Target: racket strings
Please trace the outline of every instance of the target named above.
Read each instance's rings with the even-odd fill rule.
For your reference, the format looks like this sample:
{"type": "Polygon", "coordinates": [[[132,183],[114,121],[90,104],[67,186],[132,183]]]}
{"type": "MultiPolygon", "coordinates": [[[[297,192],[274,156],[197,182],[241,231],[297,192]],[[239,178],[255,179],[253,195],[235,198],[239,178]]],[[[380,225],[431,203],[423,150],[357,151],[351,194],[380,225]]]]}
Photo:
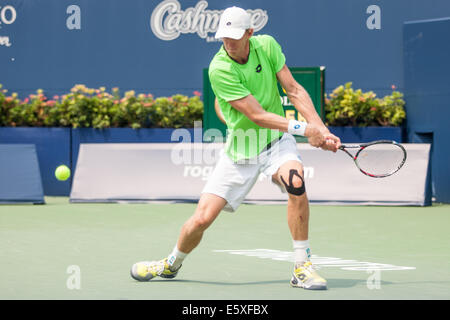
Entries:
{"type": "Polygon", "coordinates": [[[389,175],[397,171],[403,163],[405,159],[405,154],[402,148],[393,144],[374,144],[376,145],[371,145],[361,150],[358,155],[356,161],[359,168],[370,175],[379,176],[389,175]]]}

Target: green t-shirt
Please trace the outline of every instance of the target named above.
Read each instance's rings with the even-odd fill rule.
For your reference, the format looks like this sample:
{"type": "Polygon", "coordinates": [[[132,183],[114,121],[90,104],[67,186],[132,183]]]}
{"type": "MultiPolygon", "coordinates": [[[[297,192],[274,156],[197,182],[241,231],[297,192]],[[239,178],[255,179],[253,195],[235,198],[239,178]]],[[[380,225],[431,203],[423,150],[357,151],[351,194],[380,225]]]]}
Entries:
{"type": "Polygon", "coordinates": [[[243,114],[231,106],[228,102],[246,97],[251,94],[266,111],[285,116],[277,85],[276,73],[281,70],[285,63],[285,58],[280,46],[273,37],[265,35],[250,37],[250,51],[248,61],[244,64],[239,64],[230,58],[222,46],[211,62],[209,68],[209,76],[212,88],[217,98],[228,128],[228,135],[225,149],[228,156],[234,161],[252,158],[256,156],[273,140],[281,136],[283,132],[260,127],[250,120],[243,114]]]}

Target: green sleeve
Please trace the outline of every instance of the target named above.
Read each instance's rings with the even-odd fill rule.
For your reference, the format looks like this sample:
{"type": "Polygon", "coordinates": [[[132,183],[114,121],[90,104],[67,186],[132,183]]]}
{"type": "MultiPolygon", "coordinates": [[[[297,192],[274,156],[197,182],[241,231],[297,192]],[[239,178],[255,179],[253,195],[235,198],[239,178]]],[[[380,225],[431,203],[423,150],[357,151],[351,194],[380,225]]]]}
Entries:
{"type": "Polygon", "coordinates": [[[246,97],[250,94],[249,90],[244,86],[237,75],[230,71],[218,69],[214,69],[210,74],[210,78],[211,86],[213,90],[215,95],[228,102],[246,97]]]}
{"type": "Polygon", "coordinates": [[[286,60],[285,56],[282,51],[281,47],[278,43],[273,37],[269,36],[267,36],[268,40],[267,46],[269,58],[276,73],[280,71],[285,64],[286,60]]]}

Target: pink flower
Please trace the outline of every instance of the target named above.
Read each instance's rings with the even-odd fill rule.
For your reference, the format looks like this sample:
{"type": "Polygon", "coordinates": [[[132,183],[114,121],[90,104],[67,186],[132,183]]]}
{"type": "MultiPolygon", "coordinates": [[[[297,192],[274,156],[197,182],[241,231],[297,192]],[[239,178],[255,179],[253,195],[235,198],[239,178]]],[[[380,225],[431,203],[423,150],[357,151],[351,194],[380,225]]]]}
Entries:
{"type": "Polygon", "coordinates": [[[114,104],[118,104],[119,102],[119,100],[114,100],[114,104]]]}
{"type": "Polygon", "coordinates": [[[372,111],[376,111],[376,107],[371,107],[370,110],[372,111]]]}
{"type": "Polygon", "coordinates": [[[53,100],[51,100],[47,101],[46,103],[43,103],[47,106],[52,107],[57,103],[53,100]]]}
{"type": "Polygon", "coordinates": [[[198,91],[194,91],[193,94],[196,96],[200,97],[202,94],[202,93],[198,91]]]}
{"type": "Polygon", "coordinates": [[[397,88],[395,87],[397,86],[393,85],[391,86],[392,90],[395,90],[397,88]]]}
{"type": "Polygon", "coordinates": [[[11,97],[6,97],[5,100],[7,102],[12,102],[13,100],[13,98],[11,97]]]}
{"type": "Polygon", "coordinates": [[[27,104],[29,102],[29,98],[25,98],[23,101],[23,103],[27,104]]]}
{"type": "Polygon", "coordinates": [[[60,98],[58,97],[60,96],[57,95],[53,96],[54,101],[55,100],[58,100],[60,98]]]}

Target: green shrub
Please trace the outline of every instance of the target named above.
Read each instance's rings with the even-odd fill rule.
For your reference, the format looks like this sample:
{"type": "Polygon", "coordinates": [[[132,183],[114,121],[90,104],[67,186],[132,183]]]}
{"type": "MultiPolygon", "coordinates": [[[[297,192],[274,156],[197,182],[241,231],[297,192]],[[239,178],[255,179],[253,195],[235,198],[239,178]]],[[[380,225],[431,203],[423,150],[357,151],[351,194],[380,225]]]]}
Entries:
{"type": "Polygon", "coordinates": [[[106,92],[105,88],[94,89],[81,85],[74,86],[69,93],[61,96],[54,96],[53,99],[48,99],[41,89],[37,90],[37,94],[33,94],[21,101],[14,92],[11,96],[6,96],[7,90],[1,90],[2,86],[0,84],[0,126],[64,127],[78,128],[83,127],[101,128],[116,127],[147,128],[153,127],[170,128],[193,127],[195,121],[201,121],[203,116],[203,106],[199,92],[195,92],[193,97],[178,95],[171,97],[161,97],[156,99],[150,94],[140,94],[136,95],[134,91],[127,91],[122,98],[118,88],[113,88],[111,93],[106,92]]]}
{"type": "Polygon", "coordinates": [[[203,113],[203,104],[198,95],[190,98],[182,95],[175,95],[170,98],[164,98],[166,97],[156,99],[151,118],[159,127],[169,127],[174,128],[189,127],[193,126],[194,121],[201,121],[203,113]]]}
{"type": "Polygon", "coordinates": [[[404,108],[405,103],[403,99],[403,94],[394,90],[392,94],[381,99],[376,97],[375,93],[371,91],[367,92],[363,92],[359,89],[354,91],[350,82],[336,88],[326,99],[325,109],[327,125],[332,126],[358,126],[362,127],[369,126],[400,126],[403,122],[406,116],[404,108]]]}

